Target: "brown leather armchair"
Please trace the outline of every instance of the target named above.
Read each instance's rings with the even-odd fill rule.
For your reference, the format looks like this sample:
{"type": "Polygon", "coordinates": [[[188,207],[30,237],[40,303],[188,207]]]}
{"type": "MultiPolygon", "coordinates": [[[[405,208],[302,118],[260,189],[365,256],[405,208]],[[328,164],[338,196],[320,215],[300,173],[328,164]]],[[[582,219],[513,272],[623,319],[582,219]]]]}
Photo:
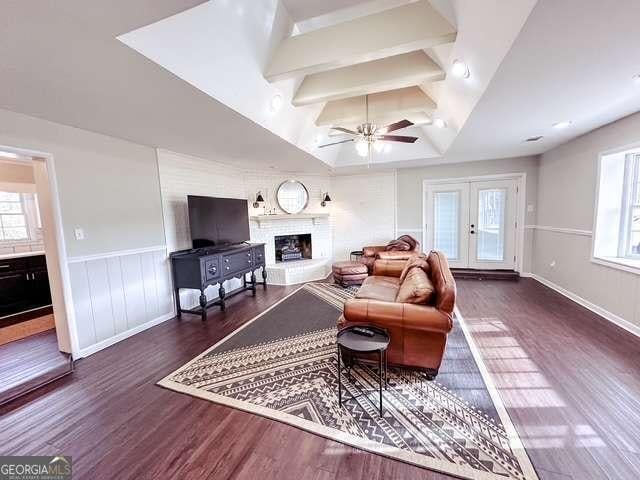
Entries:
{"type": "Polygon", "coordinates": [[[432,378],[437,375],[445,350],[447,335],[453,327],[452,317],[456,294],[456,286],[444,254],[433,250],[426,259],[428,275],[408,275],[401,281],[402,270],[398,271],[397,265],[375,262],[374,275],[367,278],[354,298],[345,303],[343,315],[340,319],[338,327],[343,328],[353,325],[374,325],[387,329],[390,336],[390,344],[388,348],[388,360],[390,364],[421,368],[432,378]],[[400,290],[413,292],[423,290],[428,276],[427,288],[432,288],[433,292],[426,303],[406,303],[398,301],[400,290]]]}
{"type": "MultiPolygon", "coordinates": [[[[384,260],[388,262],[396,262],[396,266],[401,272],[406,260],[413,256],[417,255],[421,253],[420,247],[420,243],[411,237],[406,236],[411,239],[411,243],[415,245],[413,249],[405,251],[391,250],[387,250],[388,245],[382,246],[367,246],[363,248],[363,256],[361,260],[367,267],[369,274],[373,274],[374,265],[377,260],[384,260]]],[[[398,240],[402,239],[405,236],[401,236],[398,240]]]]}

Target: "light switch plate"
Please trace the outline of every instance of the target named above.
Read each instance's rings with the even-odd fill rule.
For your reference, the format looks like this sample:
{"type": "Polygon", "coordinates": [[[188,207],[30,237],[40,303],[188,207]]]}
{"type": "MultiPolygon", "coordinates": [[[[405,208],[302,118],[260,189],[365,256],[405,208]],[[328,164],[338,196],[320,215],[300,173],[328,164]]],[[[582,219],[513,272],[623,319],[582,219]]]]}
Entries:
{"type": "Polygon", "coordinates": [[[84,232],[83,229],[78,227],[79,228],[75,228],[75,232],[74,230],[76,240],[84,240],[85,238],[84,232]]]}

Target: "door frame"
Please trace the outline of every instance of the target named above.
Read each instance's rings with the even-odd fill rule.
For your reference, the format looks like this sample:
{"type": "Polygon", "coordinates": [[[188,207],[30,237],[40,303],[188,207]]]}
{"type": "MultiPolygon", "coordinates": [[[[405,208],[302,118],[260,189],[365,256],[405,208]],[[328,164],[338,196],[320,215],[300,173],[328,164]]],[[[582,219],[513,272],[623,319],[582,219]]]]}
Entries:
{"type": "Polygon", "coordinates": [[[475,176],[452,177],[432,179],[425,179],[422,183],[422,223],[421,228],[422,234],[421,236],[424,247],[427,245],[426,231],[427,221],[427,216],[426,195],[428,186],[440,184],[500,180],[515,180],[517,188],[516,199],[516,238],[515,253],[516,257],[515,266],[515,271],[522,273],[524,260],[524,240],[526,209],[526,172],[517,172],[515,173],[496,174],[475,176]]]}
{"type": "Polygon", "coordinates": [[[22,157],[14,160],[33,165],[34,162],[43,161],[46,169],[48,187],[51,203],[54,245],[47,244],[45,239],[45,256],[48,251],[54,250],[58,261],[51,263],[56,271],[49,273],[52,295],[55,297],[53,290],[57,289],[62,302],[58,304],[54,303],[54,316],[58,339],[59,350],[71,354],[73,358],[78,358],[80,350],[77,333],[75,314],[73,303],[67,254],[61,210],[60,198],[53,154],[37,150],[4,145],[0,145],[0,151],[14,153],[22,157]],[[56,309],[63,314],[55,316],[56,309]],[[59,281],[51,282],[51,279],[57,277],[59,281]]]}

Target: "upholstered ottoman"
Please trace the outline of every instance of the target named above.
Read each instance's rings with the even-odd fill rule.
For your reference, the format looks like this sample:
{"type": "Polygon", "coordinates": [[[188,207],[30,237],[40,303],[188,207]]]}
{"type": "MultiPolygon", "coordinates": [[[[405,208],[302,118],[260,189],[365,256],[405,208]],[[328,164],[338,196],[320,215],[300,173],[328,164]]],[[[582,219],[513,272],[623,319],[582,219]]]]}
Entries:
{"type": "Polygon", "coordinates": [[[341,262],[337,262],[332,265],[332,271],[334,282],[344,286],[355,285],[360,285],[368,275],[367,266],[361,263],[352,261],[345,261],[341,262]]]}

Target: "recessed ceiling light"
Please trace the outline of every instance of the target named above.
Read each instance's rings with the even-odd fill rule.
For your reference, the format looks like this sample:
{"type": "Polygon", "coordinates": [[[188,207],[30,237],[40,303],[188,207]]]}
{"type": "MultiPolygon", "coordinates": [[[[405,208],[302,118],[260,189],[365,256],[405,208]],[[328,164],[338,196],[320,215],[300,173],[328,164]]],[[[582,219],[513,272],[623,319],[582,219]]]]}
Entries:
{"type": "Polygon", "coordinates": [[[446,123],[443,119],[439,118],[435,118],[433,121],[433,125],[437,127],[438,128],[445,128],[447,124],[446,123]]]}
{"type": "Polygon", "coordinates": [[[19,155],[10,152],[0,151],[0,156],[7,158],[10,158],[15,159],[19,158],[19,155]]]}
{"type": "Polygon", "coordinates": [[[274,95],[271,101],[270,108],[272,112],[276,112],[277,111],[282,107],[283,103],[283,99],[281,95],[279,94],[275,94],[277,95],[274,95]]]}
{"type": "Polygon", "coordinates": [[[470,71],[468,65],[461,60],[457,59],[453,63],[451,69],[451,73],[455,76],[459,78],[470,78],[470,71]]]}
{"type": "Polygon", "coordinates": [[[573,123],[570,121],[563,121],[555,123],[552,126],[557,129],[564,129],[570,126],[573,123]]]}
{"type": "Polygon", "coordinates": [[[636,85],[640,85],[640,73],[633,75],[632,78],[633,81],[636,85]]]}

